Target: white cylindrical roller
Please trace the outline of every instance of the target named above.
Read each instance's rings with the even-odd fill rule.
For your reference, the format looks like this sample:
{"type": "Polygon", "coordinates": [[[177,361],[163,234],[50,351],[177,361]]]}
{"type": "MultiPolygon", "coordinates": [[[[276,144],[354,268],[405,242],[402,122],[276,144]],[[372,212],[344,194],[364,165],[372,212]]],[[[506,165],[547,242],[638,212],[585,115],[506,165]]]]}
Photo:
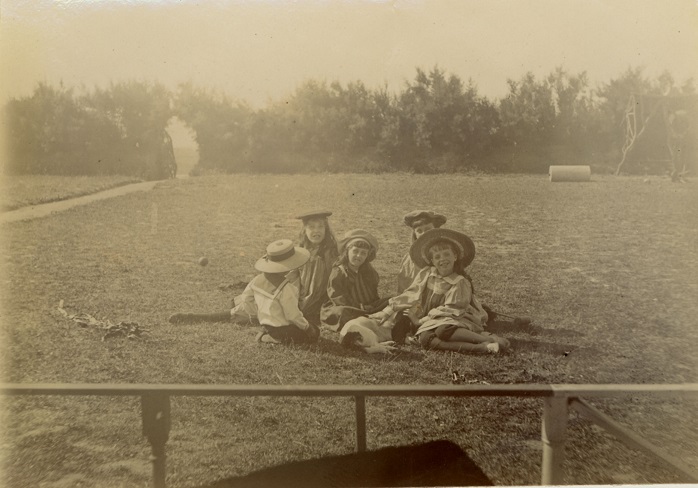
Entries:
{"type": "Polygon", "coordinates": [[[579,182],[590,181],[591,173],[591,168],[587,165],[558,165],[549,167],[549,176],[551,182],[579,182]]]}

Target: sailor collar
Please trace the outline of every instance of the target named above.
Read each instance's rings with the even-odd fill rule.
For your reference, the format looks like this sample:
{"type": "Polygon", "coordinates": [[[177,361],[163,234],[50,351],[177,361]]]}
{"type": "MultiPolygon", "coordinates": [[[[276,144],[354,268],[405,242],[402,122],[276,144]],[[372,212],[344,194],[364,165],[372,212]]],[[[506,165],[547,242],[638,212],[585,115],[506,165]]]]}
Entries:
{"type": "Polygon", "coordinates": [[[461,281],[465,279],[465,277],[461,275],[454,272],[448,276],[445,277],[440,275],[435,267],[432,266],[430,272],[429,276],[437,277],[445,281],[451,285],[454,285],[461,281]]]}

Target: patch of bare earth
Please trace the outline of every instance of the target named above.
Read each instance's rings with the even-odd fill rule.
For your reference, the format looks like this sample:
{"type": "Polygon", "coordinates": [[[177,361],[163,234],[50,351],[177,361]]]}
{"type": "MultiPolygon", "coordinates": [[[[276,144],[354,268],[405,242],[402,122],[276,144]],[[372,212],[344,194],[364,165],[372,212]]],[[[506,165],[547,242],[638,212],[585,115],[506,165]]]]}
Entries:
{"type": "Polygon", "coordinates": [[[43,175],[0,175],[0,211],[7,211],[29,206],[58,201],[85,195],[141,181],[140,179],[128,176],[65,176],[43,175]]]}

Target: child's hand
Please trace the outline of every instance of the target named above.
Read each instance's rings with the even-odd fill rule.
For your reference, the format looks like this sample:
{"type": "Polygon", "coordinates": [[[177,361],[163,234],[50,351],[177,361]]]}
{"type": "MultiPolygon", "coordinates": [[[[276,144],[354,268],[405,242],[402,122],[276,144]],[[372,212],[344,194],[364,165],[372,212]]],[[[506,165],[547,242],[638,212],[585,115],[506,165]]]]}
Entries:
{"type": "Polygon", "coordinates": [[[374,320],[376,320],[381,324],[387,320],[389,316],[386,312],[382,311],[380,311],[372,314],[367,317],[370,318],[374,320]]]}

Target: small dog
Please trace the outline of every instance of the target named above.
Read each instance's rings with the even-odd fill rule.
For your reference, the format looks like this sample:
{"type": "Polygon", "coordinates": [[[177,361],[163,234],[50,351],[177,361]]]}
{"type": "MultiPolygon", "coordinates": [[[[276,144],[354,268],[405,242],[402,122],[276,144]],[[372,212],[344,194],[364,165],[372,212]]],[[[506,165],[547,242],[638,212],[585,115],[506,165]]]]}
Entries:
{"type": "Polygon", "coordinates": [[[407,336],[413,329],[412,323],[408,317],[401,312],[396,319],[394,324],[390,323],[379,324],[377,320],[366,317],[360,317],[347,322],[340,332],[340,344],[345,347],[352,349],[357,349],[370,354],[382,354],[391,353],[397,350],[396,345],[404,343],[407,336]]]}

